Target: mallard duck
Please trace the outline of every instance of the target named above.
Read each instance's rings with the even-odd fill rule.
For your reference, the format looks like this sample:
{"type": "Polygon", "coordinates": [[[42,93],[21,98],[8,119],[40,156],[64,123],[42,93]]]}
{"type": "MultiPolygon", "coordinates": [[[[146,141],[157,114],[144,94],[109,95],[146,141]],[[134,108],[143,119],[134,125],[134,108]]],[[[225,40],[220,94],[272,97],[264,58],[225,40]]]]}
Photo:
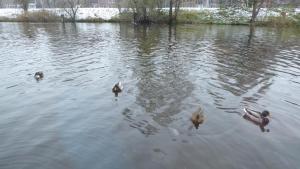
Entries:
{"type": "Polygon", "coordinates": [[[245,108],[244,109],[245,115],[244,113],[243,117],[251,121],[256,124],[264,127],[264,126],[268,125],[268,124],[270,121],[268,117],[270,117],[270,112],[266,110],[265,110],[262,112],[252,110],[245,108]]]}
{"type": "Polygon", "coordinates": [[[39,71],[40,72],[36,72],[34,76],[34,77],[36,80],[40,80],[43,79],[44,75],[43,72],[39,71]]]}
{"type": "Polygon", "coordinates": [[[192,114],[191,120],[194,125],[197,130],[199,126],[199,125],[203,123],[204,121],[204,117],[203,112],[201,108],[198,109],[198,110],[193,113],[192,114]]]}
{"type": "Polygon", "coordinates": [[[118,94],[122,92],[123,88],[122,84],[120,83],[122,82],[117,82],[119,83],[116,83],[112,89],[112,92],[115,93],[116,96],[118,96],[118,94]]]}

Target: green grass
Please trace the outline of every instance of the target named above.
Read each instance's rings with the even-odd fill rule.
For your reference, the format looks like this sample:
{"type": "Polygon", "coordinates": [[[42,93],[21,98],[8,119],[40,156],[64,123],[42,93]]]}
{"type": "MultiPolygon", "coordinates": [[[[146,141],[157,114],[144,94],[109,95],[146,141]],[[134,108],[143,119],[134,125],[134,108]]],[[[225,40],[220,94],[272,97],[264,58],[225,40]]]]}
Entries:
{"type": "Polygon", "coordinates": [[[14,19],[13,19],[6,17],[0,17],[0,22],[14,22],[14,19]]]}
{"type": "MultiPolygon", "coordinates": [[[[154,23],[167,23],[168,21],[168,14],[166,12],[160,11],[150,11],[148,14],[149,19],[154,23]]],[[[131,12],[122,12],[122,13],[116,16],[112,17],[109,21],[110,22],[132,22],[133,20],[133,13],[131,12]]]]}
{"type": "Polygon", "coordinates": [[[124,12],[120,13],[120,14],[113,17],[109,20],[107,21],[112,22],[131,22],[133,17],[133,13],[131,12],[124,12]]]}
{"type": "Polygon", "coordinates": [[[191,11],[180,11],[178,15],[177,22],[180,23],[194,24],[206,22],[204,18],[207,18],[205,17],[210,15],[204,13],[203,11],[202,13],[191,11]]]}
{"type": "MultiPolygon", "coordinates": [[[[95,17],[89,17],[85,19],[80,19],[76,20],[76,22],[89,23],[96,23],[107,22],[105,20],[99,17],[93,18],[95,17]]],[[[68,22],[71,22],[67,20],[65,20],[68,22]]]]}

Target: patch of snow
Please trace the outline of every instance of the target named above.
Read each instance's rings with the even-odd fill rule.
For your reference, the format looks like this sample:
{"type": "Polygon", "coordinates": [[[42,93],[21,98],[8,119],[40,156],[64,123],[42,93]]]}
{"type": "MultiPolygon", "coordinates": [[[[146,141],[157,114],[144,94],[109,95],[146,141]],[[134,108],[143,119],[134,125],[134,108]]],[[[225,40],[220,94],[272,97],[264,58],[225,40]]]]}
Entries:
{"type": "MultiPolygon", "coordinates": [[[[115,16],[119,14],[118,8],[79,8],[77,15],[77,19],[100,18],[105,19],[107,20],[110,19],[115,16]]],[[[0,9],[0,17],[15,18],[20,14],[24,11],[23,10],[19,8],[7,8],[3,9],[0,9]]],[[[36,9],[32,8],[28,10],[31,11],[38,11],[45,10],[51,12],[53,12],[60,16],[62,14],[64,14],[66,16],[68,16],[64,9],[58,8],[52,8],[36,9]]]]}
{"type": "Polygon", "coordinates": [[[0,17],[15,18],[16,18],[16,16],[22,13],[22,10],[17,8],[18,9],[10,8],[3,8],[5,9],[0,9],[0,17]]]}
{"type": "Polygon", "coordinates": [[[78,17],[76,18],[80,19],[95,18],[99,18],[99,17],[103,19],[108,20],[115,16],[119,14],[119,12],[118,8],[79,8],[78,13],[78,17]]]}

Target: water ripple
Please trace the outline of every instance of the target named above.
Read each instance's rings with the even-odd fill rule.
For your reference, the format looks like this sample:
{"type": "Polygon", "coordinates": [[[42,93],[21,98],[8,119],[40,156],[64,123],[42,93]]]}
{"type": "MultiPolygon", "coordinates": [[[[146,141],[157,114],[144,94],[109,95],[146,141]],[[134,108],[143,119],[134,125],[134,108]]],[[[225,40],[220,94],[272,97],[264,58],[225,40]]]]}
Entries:
{"type": "Polygon", "coordinates": [[[184,25],[170,28],[164,25],[154,26],[135,26],[124,24],[47,24],[1,23],[0,44],[0,101],[1,105],[0,132],[0,168],[136,168],[137,164],[142,164],[148,168],[197,168],[200,161],[204,168],[233,168],[210,159],[230,160],[236,158],[235,167],[243,168],[297,168],[299,163],[294,157],[299,156],[299,143],[295,141],[300,139],[299,130],[300,45],[299,31],[292,29],[287,29],[283,31],[266,28],[258,28],[253,32],[247,27],[240,26],[184,25]],[[268,109],[272,112],[271,133],[261,134],[259,128],[243,120],[240,116],[243,106],[252,107],[259,110],[268,109]],[[204,110],[205,122],[196,130],[190,121],[191,113],[200,108],[204,110]],[[111,87],[118,81],[124,82],[124,90],[117,98],[112,94],[111,87]],[[38,82],[32,77],[36,71],[43,71],[46,77],[38,82]],[[249,163],[249,159],[256,160],[255,164],[249,163]],[[164,152],[162,156],[156,156],[157,152],[164,152]],[[264,160],[270,161],[268,166],[264,160]],[[168,159],[163,161],[160,157],[168,159]],[[270,156],[269,152],[275,152],[270,156]]]}

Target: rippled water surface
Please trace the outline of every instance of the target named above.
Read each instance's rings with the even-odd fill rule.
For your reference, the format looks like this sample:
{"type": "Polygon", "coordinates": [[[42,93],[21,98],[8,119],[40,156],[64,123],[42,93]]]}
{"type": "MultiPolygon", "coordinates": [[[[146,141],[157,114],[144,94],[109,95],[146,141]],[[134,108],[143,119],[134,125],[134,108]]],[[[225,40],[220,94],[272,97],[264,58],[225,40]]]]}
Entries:
{"type": "Polygon", "coordinates": [[[197,26],[185,25],[170,28],[166,26],[136,27],[123,24],[79,24],[75,26],[70,24],[34,24],[0,23],[0,169],[17,169],[22,168],[35,169],[120,169],[152,169],[156,168],[177,169],[253,169],[257,168],[288,169],[297,169],[300,165],[300,29],[279,30],[268,28],[256,28],[253,32],[242,26],[215,26],[203,25],[197,26]],[[271,113],[271,122],[267,127],[271,132],[263,132],[256,126],[240,117],[244,106],[259,110],[268,109],[271,113]],[[195,129],[190,121],[191,114],[199,108],[204,110],[205,122],[195,129]],[[111,91],[112,86],[119,81],[124,82],[124,91],[116,98],[111,91]],[[44,79],[38,82],[32,77],[36,71],[43,71],[45,75],[44,79]]]}

